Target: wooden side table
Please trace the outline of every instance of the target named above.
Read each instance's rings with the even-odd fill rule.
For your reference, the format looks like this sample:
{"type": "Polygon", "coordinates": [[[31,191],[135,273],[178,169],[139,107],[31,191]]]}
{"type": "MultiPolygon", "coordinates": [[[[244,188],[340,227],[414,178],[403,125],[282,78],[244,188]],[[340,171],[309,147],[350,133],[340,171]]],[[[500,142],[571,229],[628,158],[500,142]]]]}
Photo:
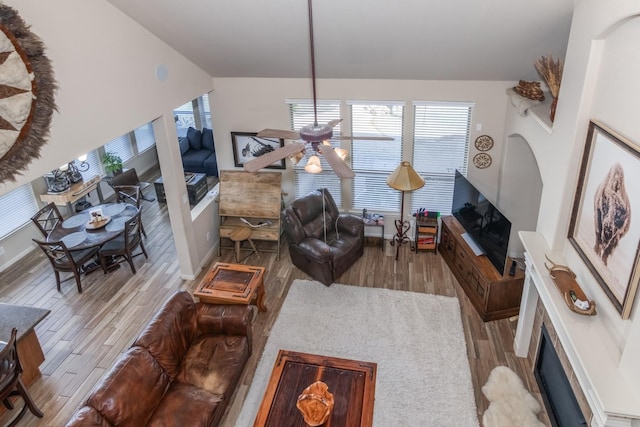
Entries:
{"type": "Polygon", "coordinates": [[[194,292],[194,296],[198,297],[201,302],[223,304],[242,304],[249,305],[255,297],[257,310],[263,313],[267,311],[264,301],[265,292],[263,280],[265,269],[264,267],[251,266],[218,262],[199,284],[194,292]]]}

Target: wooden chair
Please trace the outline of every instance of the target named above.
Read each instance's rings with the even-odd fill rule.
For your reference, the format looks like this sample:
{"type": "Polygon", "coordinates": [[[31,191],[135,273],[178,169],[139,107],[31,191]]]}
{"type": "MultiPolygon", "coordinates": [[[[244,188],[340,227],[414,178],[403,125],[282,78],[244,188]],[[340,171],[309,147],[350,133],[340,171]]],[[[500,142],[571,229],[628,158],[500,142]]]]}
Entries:
{"type": "Polygon", "coordinates": [[[143,182],[139,179],[137,174],[135,168],[131,168],[119,174],[114,176],[111,180],[110,184],[112,187],[123,186],[127,185],[130,186],[140,186],[140,199],[147,201],[155,201],[155,198],[145,198],[143,191],[152,184],[148,182],[143,182]]]}
{"type": "MultiPolygon", "coordinates": [[[[60,272],[70,272],[74,275],[79,293],[82,293],[81,276],[83,265],[89,261],[98,254],[100,247],[94,247],[86,249],[70,251],[66,246],[63,241],[53,241],[49,242],[32,239],[43,251],[49,260],[53,268],[55,274],[57,285],[57,290],[61,292],[61,287],[60,272]]],[[[68,277],[65,281],[72,277],[68,277]]]]}
{"type": "Polygon", "coordinates": [[[62,222],[63,218],[60,212],[55,204],[51,202],[39,210],[36,214],[31,217],[31,219],[41,232],[45,238],[48,236],[51,230],[56,227],[57,224],[62,222]]]}
{"type": "MultiPolygon", "coordinates": [[[[141,191],[140,186],[134,185],[126,185],[121,186],[113,186],[116,194],[116,199],[117,203],[124,203],[131,204],[140,210],[141,198],[141,191]]],[[[147,237],[142,221],[142,218],[140,218],[140,226],[142,234],[147,237]]]]}
{"type": "Polygon", "coordinates": [[[15,426],[20,419],[25,415],[27,407],[32,414],[41,419],[44,414],[35,404],[21,379],[22,368],[18,357],[16,340],[17,332],[16,328],[13,327],[10,340],[0,352],[0,398],[7,409],[13,410],[14,406],[11,398],[17,396],[23,397],[24,405],[18,414],[7,426],[15,426]]]}
{"type": "Polygon", "coordinates": [[[125,222],[124,233],[112,240],[104,244],[99,251],[99,255],[103,270],[106,275],[107,269],[107,259],[111,257],[120,256],[124,257],[130,265],[133,274],[137,274],[133,261],[133,257],[142,254],[148,258],[141,236],[141,208],[137,214],[125,222]],[[141,252],[133,255],[133,251],[140,246],[141,252]]]}

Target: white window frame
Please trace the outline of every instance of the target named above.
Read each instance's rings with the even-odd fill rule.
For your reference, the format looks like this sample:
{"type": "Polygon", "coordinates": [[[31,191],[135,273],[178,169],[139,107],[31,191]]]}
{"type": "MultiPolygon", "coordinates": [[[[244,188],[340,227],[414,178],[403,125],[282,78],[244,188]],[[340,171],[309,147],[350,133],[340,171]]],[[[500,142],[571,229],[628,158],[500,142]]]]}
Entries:
{"type": "Polygon", "coordinates": [[[411,212],[415,212],[419,208],[424,208],[428,211],[438,211],[443,215],[450,215],[455,174],[457,168],[465,177],[467,172],[471,128],[473,109],[475,104],[471,102],[442,102],[414,101],[414,116],[413,167],[426,181],[425,186],[410,193],[411,199],[411,212]]]}
{"type": "Polygon", "coordinates": [[[352,167],[356,175],[351,181],[352,197],[352,210],[359,211],[363,209],[391,212],[400,212],[400,193],[387,185],[386,180],[403,159],[403,127],[405,112],[405,101],[371,101],[347,100],[351,118],[352,136],[393,137],[394,141],[382,141],[359,139],[352,141],[350,157],[352,167]]]}

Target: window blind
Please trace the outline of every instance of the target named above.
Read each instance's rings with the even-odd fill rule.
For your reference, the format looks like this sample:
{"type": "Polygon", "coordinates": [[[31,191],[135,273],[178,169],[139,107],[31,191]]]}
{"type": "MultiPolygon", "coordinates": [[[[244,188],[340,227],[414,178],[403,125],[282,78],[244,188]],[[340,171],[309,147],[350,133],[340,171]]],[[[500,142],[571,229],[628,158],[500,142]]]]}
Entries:
{"type": "MultiPolygon", "coordinates": [[[[312,153],[311,147],[307,147],[306,156],[293,168],[294,173],[295,199],[301,197],[316,189],[327,188],[333,197],[338,207],[342,209],[341,180],[335,174],[326,160],[322,155],[319,156],[322,168],[322,172],[318,174],[310,174],[303,169],[312,153]]],[[[291,130],[298,130],[302,127],[314,123],[313,100],[286,100],[290,108],[291,130]]],[[[332,120],[340,118],[340,101],[317,101],[317,117],[318,123],[327,123],[332,120]]],[[[340,142],[339,138],[341,130],[340,123],[333,128],[333,137],[330,141],[331,145],[335,147],[340,147],[340,142]]]]}
{"type": "Polygon", "coordinates": [[[152,125],[150,122],[134,130],[135,141],[137,152],[141,153],[150,148],[156,145],[156,143],[152,125]]]}
{"type": "Polygon", "coordinates": [[[97,175],[102,175],[102,168],[100,159],[97,151],[95,150],[87,153],[87,157],[86,161],[89,165],[89,169],[81,173],[83,180],[87,181],[97,175]]]}
{"type": "Polygon", "coordinates": [[[177,136],[180,137],[185,137],[189,127],[196,127],[192,101],[190,101],[174,109],[174,118],[176,126],[177,136]]]}
{"type": "Polygon", "coordinates": [[[358,139],[352,141],[350,154],[352,167],[356,175],[352,182],[352,208],[358,210],[366,208],[384,211],[399,212],[400,208],[400,193],[387,185],[386,179],[402,161],[402,140],[404,103],[394,102],[349,101],[351,112],[352,136],[377,136],[392,137],[393,141],[381,141],[358,139]]]}
{"type": "Polygon", "coordinates": [[[133,152],[130,138],[128,133],[109,142],[104,146],[105,152],[109,152],[117,154],[123,162],[125,162],[133,157],[133,152]]]}
{"type": "Polygon", "coordinates": [[[0,212],[3,212],[2,221],[0,221],[0,240],[4,238],[29,222],[31,217],[39,210],[32,188],[30,184],[25,184],[15,189],[10,192],[0,196],[0,212]]]}
{"type": "Polygon", "coordinates": [[[411,212],[415,212],[419,208],[424,208],[429,211],[438,211],[443,215],[450,215],[455,173],[456,168],[465,176],[467,171],[471,120],[472,111],[474,104],[463,102],[414,102],[414,136],[413,167],[425,180],[425,186],[418,190],[411,192],[411,212]]]}

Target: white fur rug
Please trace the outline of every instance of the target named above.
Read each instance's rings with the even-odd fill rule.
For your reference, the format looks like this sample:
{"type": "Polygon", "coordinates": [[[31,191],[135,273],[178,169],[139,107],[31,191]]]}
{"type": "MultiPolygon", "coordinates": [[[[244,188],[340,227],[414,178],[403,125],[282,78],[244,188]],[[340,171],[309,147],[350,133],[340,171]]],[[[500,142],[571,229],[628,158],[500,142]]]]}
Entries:
{"type": "Polygon", "coordinates": [[[540,404],[529,392],[524,386],[520,377],[508,367],[498,366],[492,370],[486,383],[481,390],[490,402],[489,408],[483,413],[483,427],[546,427],[538,418],[537,415],[541,410],[540,404]]]}
{"type": "Polygon", "coordinates": [[[401,291],[358,287],[335,284],[327,287],[317,282],[296,280],[292,285],[266,344],[265,349],[241,412],[234,426],[239,427],[252,426],[279,350],[284,349],[378,363],[373,425],[378,427],[427,426],[440,427],[478,427],[478,421],[458,300],[453,298],[401,291]]]}

